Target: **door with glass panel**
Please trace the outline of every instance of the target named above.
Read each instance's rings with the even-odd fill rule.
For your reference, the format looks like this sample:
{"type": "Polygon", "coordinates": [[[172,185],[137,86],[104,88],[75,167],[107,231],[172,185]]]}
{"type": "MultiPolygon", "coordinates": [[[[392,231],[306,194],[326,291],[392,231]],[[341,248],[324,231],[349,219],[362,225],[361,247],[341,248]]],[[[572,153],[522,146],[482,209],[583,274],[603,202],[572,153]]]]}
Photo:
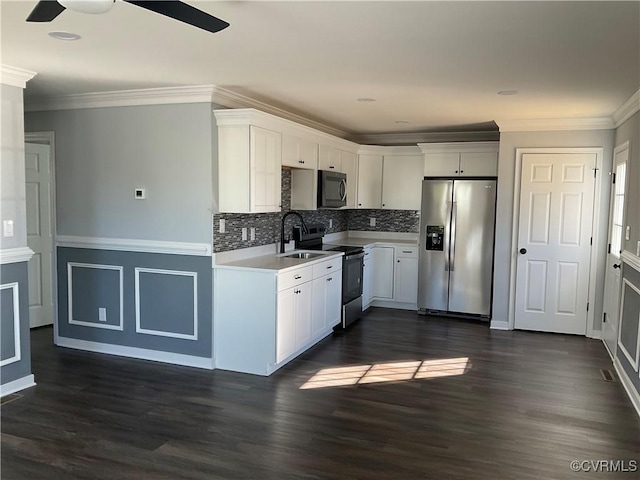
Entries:
{"type": "Polygon", "coordinates": [[[618,333],[620,300],[621,292],[621,253],[623,248],[624,228],[624,200],[626,185],[626,171],[629,154],[629,144],[625,143],[614,150],[614,158],[611,175],[611,187],[609,233],[607,249],[608,253],[607,257],[602,332],[602,338],[612,358],[615,356],[618,333]]]}

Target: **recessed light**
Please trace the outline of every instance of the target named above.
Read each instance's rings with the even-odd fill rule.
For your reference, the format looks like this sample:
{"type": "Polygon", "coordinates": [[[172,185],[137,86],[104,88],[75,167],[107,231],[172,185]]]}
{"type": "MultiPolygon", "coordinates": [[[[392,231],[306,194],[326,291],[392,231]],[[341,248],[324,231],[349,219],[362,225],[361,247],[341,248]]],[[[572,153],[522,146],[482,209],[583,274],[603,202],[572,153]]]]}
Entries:
{"type": "Polygon", "coordinates": [[[56,39],[68,41],[72,41],[77,40],[81,38],[80,35],[73,33],[69,32],[55,31],[53,32],[49,32],[49,36],[56,39]]]}
{"type": "Polygon", "coordinates": [[[397,124],[409,124],[409,122],[404,120],[398,120],[394,122],[397,124]]]}
{"type": "Polygon", "coordinates": [[[516,90],[505,90],[501,91],[498,91],[497,94],[499,95],[506,96],[515,95],[519,92],[516,90]]]}
{"type": "Polygon", "coordinates": [[[357,99],[358,102],[374,102],[377,100],[375,99],[366,97],[362,97],[357,99]]]}

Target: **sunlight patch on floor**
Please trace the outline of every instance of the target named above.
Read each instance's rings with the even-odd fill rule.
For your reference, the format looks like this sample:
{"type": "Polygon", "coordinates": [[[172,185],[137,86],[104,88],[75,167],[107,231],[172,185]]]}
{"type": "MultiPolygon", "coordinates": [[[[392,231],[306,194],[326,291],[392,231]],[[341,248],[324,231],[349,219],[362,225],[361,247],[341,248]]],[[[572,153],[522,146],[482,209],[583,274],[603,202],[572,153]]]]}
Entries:
{"type": "Polygon", "coordinates": [[[374,383],[408,381],[418,379],[438,378],[465,374],[472,367],[468,357],[419,361],[409,361],[328,368],[321,370],[300,387],[300,389],[311,389],[374,383]]]}

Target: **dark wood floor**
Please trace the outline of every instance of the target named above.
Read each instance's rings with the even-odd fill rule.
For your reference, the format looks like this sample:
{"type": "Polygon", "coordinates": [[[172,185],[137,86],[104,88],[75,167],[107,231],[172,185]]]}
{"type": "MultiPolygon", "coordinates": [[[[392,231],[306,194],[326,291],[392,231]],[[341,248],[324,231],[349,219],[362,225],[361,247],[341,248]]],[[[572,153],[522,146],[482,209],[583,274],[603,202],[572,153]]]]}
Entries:
{"type": "MultiPolygon", "coordinates": [[[[375,308],[346,334],[332,336],[269,378],[218,371],[207,371],[53,347],[51,328],[32,331],[33,369],[38,386],[23,392],[23,397],[2,405],[1,479],[142,479],[146,480],[207,479],[454,479],[528,480],[583,478],[589,474],[570,472],[571,460],[640,460],[640,421],[620,383],[605,383],[599,369],[612,369],[610,360],[600,341],[570,336],[521,332],[490,331],[485,324],[470,321],[419,317],[415,313],[375,308]],[[370,365],[374,365],[357,385],[319,388],[323,381],[307,382],[320,370],[346,366],[366,366],[331,378],[326,371],[322,379],[354,383],[370,365]],[[415,363],[376,376],[377,364],[426,361],[416,375],[430,378],[411,378],[415,363]],[[439,367],[432,361],[450,359],[439,367]]],[[[633,473],[601,474],[606,478],[637,478],[633,473]]]]}

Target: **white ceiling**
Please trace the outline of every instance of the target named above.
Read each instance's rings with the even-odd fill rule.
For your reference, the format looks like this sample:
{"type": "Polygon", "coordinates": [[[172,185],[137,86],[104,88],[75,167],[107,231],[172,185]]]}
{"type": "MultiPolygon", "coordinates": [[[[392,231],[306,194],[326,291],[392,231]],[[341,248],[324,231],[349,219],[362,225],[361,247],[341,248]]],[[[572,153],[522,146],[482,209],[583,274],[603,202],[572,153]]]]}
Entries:
{"type": "Polygon", "coordinates": [[[215,85],[273,105],[352,134],[411,132],[492,128],[492,121],[511,119],[540,119],[608,117],[638,90],[640,83],[640,2],[539,2],[323,1],[319,2],[221,1],[193,1],[187,2],[229,22],[231,26],[215,35],[120,1],[105,15],[89,15],[66,10],[50,24],[24,22],[37,1],[1,1],[1,28],[1,63],[39,73],[26,87],[26,98],[141,88],[190,85],[215,85]],[[66,42],[49,38],[49,31],[69,31],[83,36],[78,42],[66,42]],[[518,90],[518,96],[497,96],[500,90],[518,90]],[[362,96],[377,99],[370,104],[356,101],[362,96]]]}

